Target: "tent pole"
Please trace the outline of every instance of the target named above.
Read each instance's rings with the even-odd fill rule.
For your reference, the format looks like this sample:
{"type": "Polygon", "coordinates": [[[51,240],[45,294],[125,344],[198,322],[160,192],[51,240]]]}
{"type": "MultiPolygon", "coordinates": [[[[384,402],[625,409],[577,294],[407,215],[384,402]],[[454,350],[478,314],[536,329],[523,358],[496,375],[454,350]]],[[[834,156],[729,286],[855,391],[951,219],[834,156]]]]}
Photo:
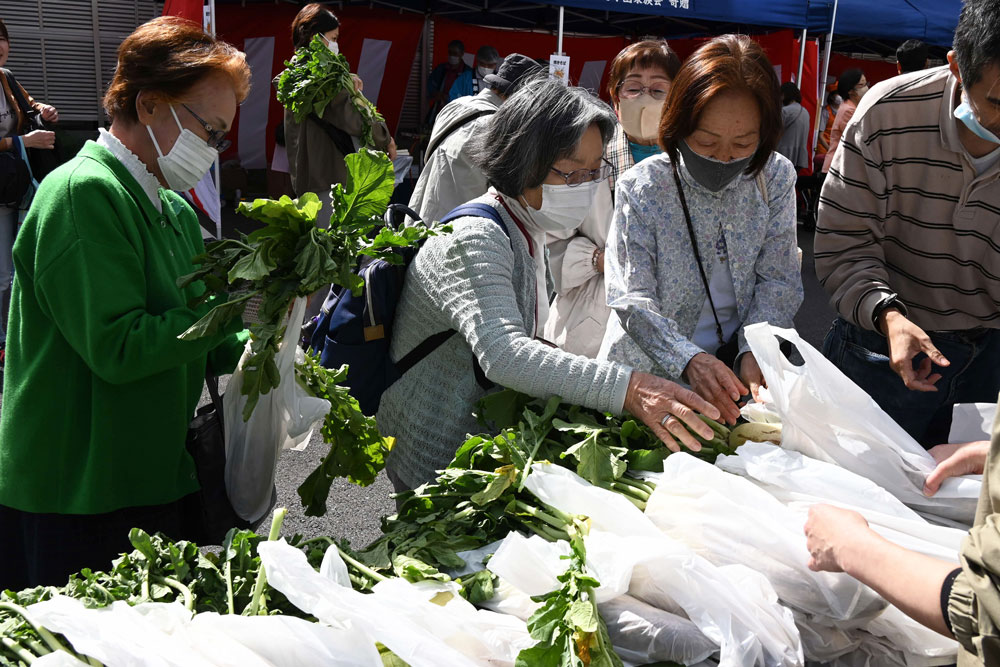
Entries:
{"type": "MultiPolygon", "coordinates": [[[[825,105],[826,97],[827,80],[828,76],[835,28],[838,5],[838,0],[834,0],[832,17],[831,18],[830,30],[826,38],[822,65],[820,70],[822,75],[819,80],[820,94],[818,100],[821,109],[825,105]]],[[[818,122],[814,138],[814,146],[818,140],[821,129],[818,122]]],[[[817,119],[819,118],[819,114],[817,114],[817,119]]]]}
{"type": "Polygon", "coordinates": [[[563,6],[559,6],[558,25],[557,50],[558,55],[563,55],[564,18],[565,10],[563,6]]]}
{"type": "Polygon", "coordinates": [[[796,79],[795,80],[796,85],[801,89],[801,84],[804,66],[804,60],[806,51],[807,37],[807,29],[803,29],[800,39],[801,44],[800,47],[800,55],[796,79]]]}
{"type": "MultiPolygon", "coordinates": [[[[221,202],[221,189],[220,158],[216,154],[214,165],[214,178],[216,190],[216,194],[220,201],[220,212],[219,219],[216,224],[216,238],[222,241],[221,202]]],[[[217,30],[216,5],[216,0],[209,0],[209,8],[210,34],[215,38],[217,30]]]]}

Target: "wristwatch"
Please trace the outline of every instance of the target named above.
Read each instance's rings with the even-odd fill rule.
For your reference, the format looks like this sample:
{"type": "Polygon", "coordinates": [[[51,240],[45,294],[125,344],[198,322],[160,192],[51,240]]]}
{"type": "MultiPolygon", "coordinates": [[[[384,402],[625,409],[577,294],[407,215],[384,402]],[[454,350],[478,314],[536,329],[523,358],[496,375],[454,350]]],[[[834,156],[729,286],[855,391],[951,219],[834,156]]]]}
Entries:
{"type": "Polygon", "coordinates": [[[879,302],[876,303],[872,311],[872,319],[873,329],[878,333],[883,334],[878,323],[879,318],[883,313],[889,309],[894,308],[898,310],[905,316],[907,312],[905,305],[899,299],[897,293],[890,293],[882,298],[879,302]]]}

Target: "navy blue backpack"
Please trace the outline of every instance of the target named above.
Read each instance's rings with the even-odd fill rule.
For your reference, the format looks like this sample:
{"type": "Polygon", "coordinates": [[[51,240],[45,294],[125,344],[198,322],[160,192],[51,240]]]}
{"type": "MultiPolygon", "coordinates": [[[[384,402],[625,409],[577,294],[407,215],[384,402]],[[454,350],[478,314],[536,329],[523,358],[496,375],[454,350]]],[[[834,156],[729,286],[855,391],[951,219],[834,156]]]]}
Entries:
{"type": "MultiPolygon", "coordinates": [[[[380,260],[364,260],[356,272],[364,281],[363,291],[357,296],[342,288],[332,289],[324,305],[309,346],[320,355],[321,366],[335,369],[346,363],[350,366],[345,384],[366,415],[375,415],[383,392],[410,369],[457,333],[449,329],[428,337],[396,363],[390,357],[390,346],[396,309],[403,287],[408,266],[417,253],[418,248],[408,248],[400,251],[405,263],[397,265],[380,260]]],[[[470,203],[458,206],[440,221],[445,224],[461,217],[472,216],[487,218],[497,223],[509,239],[509,232],[495,208],[482,203],[470,203]]],[[[492,386],[475,363],[477,381],[485,388],[492,386]]]]}

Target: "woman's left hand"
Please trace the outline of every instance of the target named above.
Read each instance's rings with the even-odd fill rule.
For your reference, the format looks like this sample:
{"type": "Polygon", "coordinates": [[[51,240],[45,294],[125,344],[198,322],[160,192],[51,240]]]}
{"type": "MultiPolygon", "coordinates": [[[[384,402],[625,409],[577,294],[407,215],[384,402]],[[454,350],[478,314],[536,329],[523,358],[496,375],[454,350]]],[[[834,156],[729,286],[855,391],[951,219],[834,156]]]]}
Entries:
{"type": "Polygon", "coordinates": [[[58,110],[53,106],[45,104],[40,104],[39,107],[42,119],[47,122],[58,122],[58,110]]]}
{"type": "Polygon", "coordinates": [[[394,139],[390,136],[390,142],[387,148],[387,154],[391,161],[395,161],[397,154],[397,147],[394,139]]]}
{"type": "Polygon", "coordinates": [[[351,76],[355,86],[356,91],[360,93],[363,91],[363,85],[364,87],[363,80],[356,74],[351,73],[351,76]]]}
{"type": "Polygon", "coordinates": [[[754,400],[760,403],[759,392],[762,387],[766,387],[766,383],[761,370],[754,356],[751,352],[747,352],[740,358],[740,369],[739,376],[743,383],[749,388],[754,400]]]}
{"type": "Polygon", "coordinates": [[[813,571],[843,572],[846,568],[845,553],[860,537],[871,531],[868,523],[860,513],[828,505],[815,505],[809,509],[808,519],[803,529],[807,538],[807,549],[810,555],[808,566],[813,571]]]}

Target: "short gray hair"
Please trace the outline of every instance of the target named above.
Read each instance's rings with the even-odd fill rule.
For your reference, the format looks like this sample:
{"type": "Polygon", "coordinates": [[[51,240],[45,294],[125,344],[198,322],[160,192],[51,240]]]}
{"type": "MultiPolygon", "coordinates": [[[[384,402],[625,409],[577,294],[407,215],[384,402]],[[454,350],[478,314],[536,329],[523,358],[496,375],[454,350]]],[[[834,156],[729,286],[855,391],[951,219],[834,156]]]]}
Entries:
{"type": "Polygon", "coordinates": [[[569,87],[544,77],[539,77],[527,82],[502,104],[486,125],[485,131],[473,138],[470,147],[472,161],[484,172],[489,183],[506,196],[518,196],[527,189],[541,186],[552,166],[559,160],[573,155],[587,129],[594,124],[598,126],[605,144],[611,139],[617,123],[616,116],[609,106],[583,88],[569,87]]]}

